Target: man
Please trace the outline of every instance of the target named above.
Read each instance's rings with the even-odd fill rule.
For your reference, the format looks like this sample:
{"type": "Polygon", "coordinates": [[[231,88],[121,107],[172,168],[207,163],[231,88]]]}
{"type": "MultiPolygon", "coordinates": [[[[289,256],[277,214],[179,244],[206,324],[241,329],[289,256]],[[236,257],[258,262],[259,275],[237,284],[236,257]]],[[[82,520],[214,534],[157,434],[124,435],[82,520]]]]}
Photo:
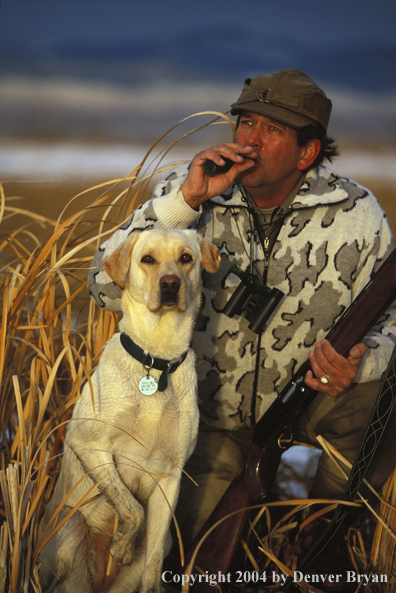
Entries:
{"type": "MultiPolygon", "coordinates": [[[[189,507],[188,520],[196,531],[220,497],[231,479],[242,469],[252,427],[289,380],[301,363],[309,357],[312,369],[306,374],[305,383],[321,393],[300,421],[298,437],[317,446],[316,435],[321,434],[353,462],[395,342],[395,318],[391,312],[361,343],[354,346],[346,359],[337,353],[323,338],[391,251],[394,243],[385,214],[375,198],[368,190],[349,180],[341,178],[320,163],[326,158],[330,159],[338,153],[327,133],[332,104],[322,90],[306,75],[298,70],[290,69],[246,80],[240,98],[231,106],[231,114],[239,116],[234,141],[205,150],[194,157],[189,167],[179,167],[153,189],[152,200],[140,207],[128,222],[107,241],[96,254],[90,274],[90,290],[98,305],[113,310],[118,310],[120,293],[103,271],[102,261],[133,231],[158,227],[196,228],[205,238],[217,244],[222,254],[222,262],[217,275],[204,274],[203,304],[193,342],[196,353],[202,428],[200,441],[188,469],[200,486],[195,517],[189,507]],[[228,269],[232,263],[255,274],[263,283],[281,290],[285,295],[259,336],[251,332],[244,317],[227,318],[221,311],[240,282],[228,269]],[[224,166],[224,156],[235,163],[228,172],[209,177],[204,173],[204,164],[209,160],[224,166]]],[[[345,478],[326,454],[322,454],[312,493],[316,497],[340,497],[345,487],[345,478]]],[[[373,464],[371,479],[376,488],[380,487],[395,465],[394,446],[373,464]]],[[[186,484],[184,492],[189,503],[192,495],[186,484]]]]}

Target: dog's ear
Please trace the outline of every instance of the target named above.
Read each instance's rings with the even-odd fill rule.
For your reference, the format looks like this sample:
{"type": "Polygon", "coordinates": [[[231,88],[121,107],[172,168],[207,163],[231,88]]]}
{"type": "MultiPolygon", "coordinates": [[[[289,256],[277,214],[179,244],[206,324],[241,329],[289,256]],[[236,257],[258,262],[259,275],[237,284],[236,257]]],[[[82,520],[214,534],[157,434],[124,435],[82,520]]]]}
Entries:
{"type": "Polygon", "coordinates": [[[130,237],[123,242],[114,252],[103,261],[103,265],[106,272],[109,276],[117,285],[122,290],[124,290],[127,273],[129,269],[131,255],[133,248],[139,237],[139,233],[133,233],[130,237]]]}
{"type": "Polygon", "coordinates": [[[219,250],[214,244],[201,240],[200,239],[201,258],[202,264],[205,269],[211,273],[215,273],[218,269],[221,261],[221,258],[219,250]]]}

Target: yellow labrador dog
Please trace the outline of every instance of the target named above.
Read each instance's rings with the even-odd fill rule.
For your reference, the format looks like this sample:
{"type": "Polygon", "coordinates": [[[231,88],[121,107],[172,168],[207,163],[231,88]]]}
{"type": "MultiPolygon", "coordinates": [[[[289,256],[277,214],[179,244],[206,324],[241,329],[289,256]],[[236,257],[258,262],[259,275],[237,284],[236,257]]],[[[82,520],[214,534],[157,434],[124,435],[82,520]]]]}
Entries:
{"type": "Polygon", "coordinates": [[[217,247],[202,240],[193,230],[152,230],[134,234],[103,262],[108,275],[123,290],[121,332],[114,335],[107,344],[92,379],[94,394],[94,409],[89,383],[85,386],[81,397],[76,404],[72,420],[68,426],[61,472],[52,498],[47,506],[41,525],[42,533],[62,500],[70,493],[66,506],[59,515],[58,522],[88,493],[86,502],[67,521],[42,550],[40,574],[43,592],[80,593],[103,591],[108,593],[159,592],[162,563],[170,543],[169,528],[178,497],[182,468],[195,447],[198,427],[195,362],[194,355],[189,347],[195,316],[200,303],[201,265],[214,274],[218,269],[220,257],[217,247]]]}

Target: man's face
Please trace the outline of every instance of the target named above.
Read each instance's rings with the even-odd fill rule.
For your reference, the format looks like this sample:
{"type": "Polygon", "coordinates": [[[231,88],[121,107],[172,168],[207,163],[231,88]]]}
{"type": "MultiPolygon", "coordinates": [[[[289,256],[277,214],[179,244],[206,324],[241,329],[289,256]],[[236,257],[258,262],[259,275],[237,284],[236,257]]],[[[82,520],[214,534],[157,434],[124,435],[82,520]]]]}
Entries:
{"type": "Polygon", "coordinates": [[[241,114],[234,141],[244,146],[253,146],[258,156],[254,160],[254,166],[240,174],[239,178],[248,191],[252,194],[260,190],[260,188],[277,191],[284,186],[290,186],[290,192],[301,175],[301,160],[304,153],[304,147],[297,146],[297,134],[296,130],[262,115],[250,112],[245,112],[241,114]]]}

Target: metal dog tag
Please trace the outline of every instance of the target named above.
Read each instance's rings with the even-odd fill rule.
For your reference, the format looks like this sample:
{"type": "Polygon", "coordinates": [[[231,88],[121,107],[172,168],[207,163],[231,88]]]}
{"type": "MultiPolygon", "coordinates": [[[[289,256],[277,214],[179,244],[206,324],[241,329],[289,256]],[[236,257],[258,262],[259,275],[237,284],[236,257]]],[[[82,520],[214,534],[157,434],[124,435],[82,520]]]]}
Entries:
{"type": "Polygon", "coordinates": [[[158,387],[158,383],[156,379],[148,374],[147,376],[142,378],[139,383],[139,389],[142,394],[147,395],[152,395],[157,391],[158,387]]]}

